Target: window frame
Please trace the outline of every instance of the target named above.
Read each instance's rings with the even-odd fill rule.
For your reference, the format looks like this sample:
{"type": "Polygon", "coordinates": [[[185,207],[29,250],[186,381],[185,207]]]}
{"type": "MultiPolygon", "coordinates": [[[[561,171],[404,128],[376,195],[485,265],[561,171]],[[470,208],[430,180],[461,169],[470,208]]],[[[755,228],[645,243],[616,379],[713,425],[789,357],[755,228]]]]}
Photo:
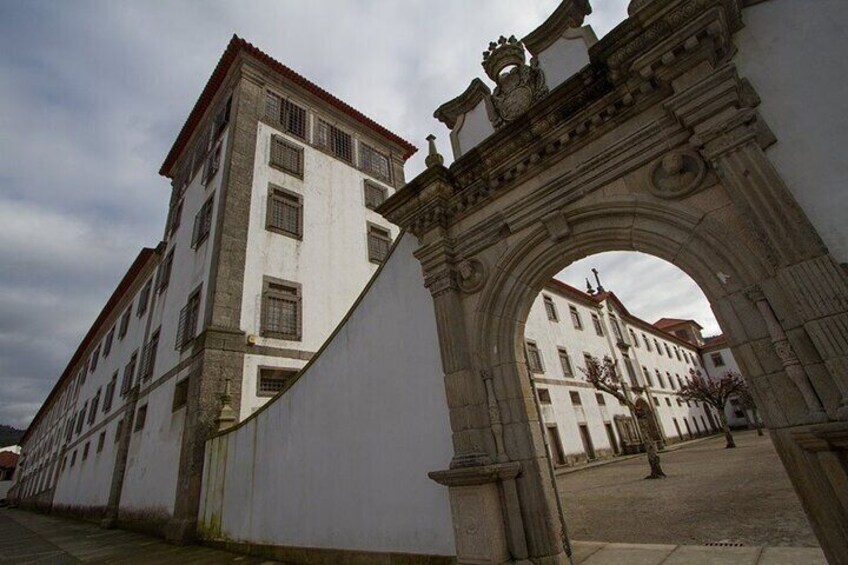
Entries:
{"type": "Polygon", "coordinates": [[[148,409],[148,404],[144,404],[137,408],[135,414],[133,429],[133,433],[138,432],[144,429],[146,422],[147,415],[148,409]]]}
{"type": "Polygon", "coordinates": [[[190,375],[177,381],[174,386],[174,391],[172,399],[172,413],[173,413],[183,408],[187,405],[190,375]]]}
{"type": "Polygon", "coordinates": [[[276,134],[272,134],[271,139],[269,159],[268,162],[269,166],[284,173],[300,179],[304,179],[305,160],[304,148],[288,140],[283,136],[276,134]],[[291,169],[287,164],[287,156],[284,151],[294,151],[296,167],[291,169]],[[275,156],[279,158],[275,160],[275,156]]]}
{"type": "Polygon", "coordinates": [[[375,147],[359,139],[358,144],[358,161],[359,169],[369,175],[388,184],[392,184],[392,160],[390,154],[382,152],[375,147]],[[386,175],[384,176],[378,171],[371,166],[376,158],[371,155],[385,159],[386,169],[386,175]],[[370,161],[367,163],[364,162],[366,158],[370,161]]]}
{"type": "Polygon", "coordinates": [[[285,367],[278,367],[262,365],[262,366],[257,367],[256,392],[256,396],[260,398],[271,398],[285,390],[291,380],[295,378],[300,371],[300,369],[289,368],[285,367]],[[264,390],[262,388],[263,371],[271,371],[288,373],[288,375],[280,379],[272,379],[283,381],[279,389],[274,391],[264,390]]]}
{"type": "Polygon", "coordinates": [[[366,239],[368,258],[369,262],[377,264],[382,264],[390,253],[393,242],[390,229],[367,221],[366,239]],[[372,254],[372,238],[386,244],[386,251],[384,257],[377,257],[372,254]],[[383,232],[381,233],[373,233],[375,232],[383,232]]]}
{"type": "Polygon", "coordinates": [[[600,316],[596,313],[592,312],[591,315],[593,326],[595,330],[597,336],[604,337],[605,335],[600,316]]]}
{"type": "Polygon", "coordinates": [[[559,322],[559,318],[557,309],[553,299],[551,296],[543,294],[543,303],[545,311],[548,321],[559,322]]]}
{"type": "Polygon", "coordinates": [[[260,336],[291,341],[301,341],[303,332],[303,292],[302,285],[293,281],[289,281],[264,275],[262,288],[260,322],[260,336]],[[268,328],[268,318],[269,298],[279,300],[287,301],[295,305],[295,333],[287,333],[268,328]],[[272,285],[286,287],[294,292],[273,289],[272,285]]]}
{"type": "Polygon", "coordinates": [[[317,115],[313,121],[313,145],[328,154],[352,166],[356,161],[355,148],[354,150],[355,142],[353,135],[324,119],[317,115]],[[347,138],[347,146],[350,152],[350,157],[348,158],[338,152],[339,147],[344,147],[346,143],[339,143],[344,140],[343,136],[347,138]],[[322,126],[326,128],[326,139],[322,140],[324,135],[321,131],[322,126]]]}
{"type": "Polygon", "coordinates": [[[203,243],[207,240],[211,233],[213,221],[215,195],[213,193],[204,203],[198,211],[195,217],[192,235],[191,247],[196,250],[200,248],[203,243]]]}
{"type": "Polygon", "coordinates": [[[564,378],[569,378],[573,379],[576,378],[574,372],[570,357],[567,348],[563,347],[557,347],[558,355],[563,372],[564,378]]]}
{"type": "Polygon", "coordinates": [[[188,297],[185,304],[180,312],[177,330],[175,338],[175,349],[182,352],[186,349],[189,345],[198,335],[198,329],[202,327],[201,318],[202,282],[188,297]]]}
{"type": "Polygon", "coordinates": [[[525,343],[525,348],[527,361],[527,365],[531,373],[538,374],[545,374],[545,366],[542,353],[535,341],[527,340],[525,343]],[[533,358],[532,354],[536,354],[536,359],[533,358]]]}
{"type": "Polygon", "coordinates": [[[580,314],[576,306],[569,305],[569,311],[572,322],[575,329],[583,331],[584,327],[580,314]]]}
{"type": "Polygon", "coordinates": [[[268,231],[298,240],[302,240],[303,236],[304,212],[303,195],[297,193],[272,183],[268,184],[268,194],[266,204],[266,218],[265,227],[268,231]],[[272,213],[277,201],[284,206],[290,206],[296,210],[297,216],[297,232],[291,232],[273,223],[274,214],[272,213]]]}
{"type": "Polygon", "coordinates": [[[370,210],[376,210],[384,202],[388,199],[388,189],[380,184],[369,179],[364,179],[363,184],[363,195],[365,207],[370,210]],[[369,197],[369,189],[380,193],[379,203],[374,204],[369,197]]]}

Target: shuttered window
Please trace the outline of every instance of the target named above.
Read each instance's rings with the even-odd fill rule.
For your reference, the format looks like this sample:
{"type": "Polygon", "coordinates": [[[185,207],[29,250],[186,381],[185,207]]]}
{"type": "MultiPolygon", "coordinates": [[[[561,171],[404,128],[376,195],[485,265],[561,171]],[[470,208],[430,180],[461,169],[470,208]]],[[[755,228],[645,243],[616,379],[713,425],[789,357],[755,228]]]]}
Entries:
{"type": "Polygon", "coordinates": [[[385,182],[391,182],[391,174],[390,161],[388,156],[380,152],[369,145],[359,142],[359,163],[361,170],[385,182]]]}
{"type": "Polygon", "coordinates": [[[352,137],[347,133],[321,119],[316,120],[314,141],[315,145],[326,150],[336,157],[349,163],[353,163],[352,137]]]}
{"type": "Polygon", "coordinates": [[[191,248],[197,249],[206,239],[210,234],[212,222],[214,197],[211,197],[206,201],[197,214],[195,218],[191,248]]]}
{"type": "Polygon", "coordinates": [[[117,385],[118,371],[115,371],[106,387],[103,405],[103,412],[108,413],[111,409],[114,397],[115,390],[117,385]]]}
{"type": "Polygon", "coordinates": [[[174,252],[173,248],[166,256],[159,269],[158,280],[158,290],[160,293],[166,289],[169,283],[173,266],[174,252]]]}
{"type": "Polygon", "coordinates": [[[302,313],[301,288],[298,284],[265,277],[263,284],[262,309],[262,335],[290,340],[300,340],[302,328],[302,313]]]}
{"type": "Polygon", "coordinates": [[[388,230],[372,225],[368,225],[368,255],[369,261],[377,263],[382,263],[388,254],[391,244],[391,236],[388,230]]]}
{"type": "Polygon", "coordinates": [[[366,180],[364,184],[364,198],[366,207],[373,210],[380,206],[387,198],[387,189],[373,182],[366,180]]]}
{"type": "Polygon", "coordinates": [[[175,349],[181,350],[194,339],[197,331],[200,308],[200,297],[201,287],[194,291],[181,311],[177,331],[175,349]]]}
{"type": "Polygon", "coordinates": [[[132,307],[132,305],[130,305],[124,314],[121,320],[118,335],[119,339],[123,339],[127,333],[128,329],[132,307]]]}
{"type": "Polygon", "coordinates": [[[303,177],[303,148],[288,142],[280,136],[273,136],[271,146],[270,165],[283,171],[301,178],[303,177]]]}
{"type": "Polygon", "coordinates": [[[148,379],[153,375],[159,340],[160,331],[157,329],[152,335],[147,345],[144,347],[142,355],[141,367],[139,373],[139,378],[144,380],[148,379]]]}
{"type": "Polygon", "coordinates": [[[543,296],[543,301],[546,313],[548,320],[553,321],[558,321],[558,314],[554,303],[552,298],[548,296],[543,296]]]}
{"type": "Polygon", "coordinates": [[[299,239],[302,237],[303,225],[303,211],[302,196],[288,191],[276,186],[270,185],[269,190],[266,229],[299,239]]]}
{"type": "Polygon", "coordinates": [[[534,373],[543,373],[544,371],[542,356],[536,344],[532,342],[527,342],[526,345],[527,359],[530,370],[534,373]]]}
{"type": "Polygon", "coordinates": [[[115,332],[115,327],[113,326],[110,330],[106,337],[104,341],[103,350],[103,357],[106,358],[109,356],[113,344],[115,332]]]}
{"type": "Polygon", "coordinates": [[[132,386],[138,355],[136,351],[131,355],[130,362],[125,366],[121,387],[121,396],[125,396],[132,386]]]}
{"type": "Polygon", "coordinates": [[[562,368],[564,377],[568,378],[572,378],[574,376],[569,354],[565,348],[558,348],[558,353],[562,368]]]}
{"type": "Polygon", "coordinates": [[[138,303],[137,314],[140,318],[146,311],[148,307],[152,285],[153,282],[151,278],[145,285],[142,289],[138,303]]]}
{"type": "Polygon", "coordinates": [[[205,187],[209,182],[216,175],[220,167],[221,162],[222,148],[221,143],[218,143],[213,151],[211,151],[206,159],[204,167],[204,173],[202,179],[202,183],[205,187]]]}
{"type": "Polygon", "coordinates": [[[281,126],[285,132],[301,139],[306,139],[307,125],[307,113],[305,109],[287,99],[284,99],[270,92],[266,93],[265,110],[265,118],[275,124],[281,126]]]}
{"type": "Polygon", "coordinates": [[[172,402],[172,412],[177,410],[186,405],[187,401],[189,381],[188,377],[175,384],[174,394],[172,402]]]}

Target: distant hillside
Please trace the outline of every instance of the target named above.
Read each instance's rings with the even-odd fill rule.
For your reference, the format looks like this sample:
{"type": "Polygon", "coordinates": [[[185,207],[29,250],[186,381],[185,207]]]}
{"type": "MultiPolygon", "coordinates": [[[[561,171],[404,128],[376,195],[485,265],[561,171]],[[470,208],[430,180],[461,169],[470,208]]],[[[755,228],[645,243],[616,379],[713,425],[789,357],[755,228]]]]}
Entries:
{"type": "Polygon", "coordinates": [[[24,430],[19,430],[10,426],[0,424],[0,447],[3,447],[17,444],[24,433],[24,430]]]}

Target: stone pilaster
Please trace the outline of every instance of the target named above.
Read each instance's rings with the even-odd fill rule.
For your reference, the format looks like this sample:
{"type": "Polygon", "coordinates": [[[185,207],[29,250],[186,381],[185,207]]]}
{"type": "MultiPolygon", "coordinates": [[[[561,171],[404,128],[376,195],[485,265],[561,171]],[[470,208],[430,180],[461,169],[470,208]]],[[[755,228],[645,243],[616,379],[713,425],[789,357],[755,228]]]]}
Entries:
{"type": "Polygon", "coordinates": [[[127,465],[127,461],[139,391],[139,386],[135,385],[129,390],[125,404],[121,434],[118,443],[110,488],[109,497],[103,518],[101,522],[101,527],[109,529],[114,528],[117,524],[119,514],[121,497],[127,465]]]}

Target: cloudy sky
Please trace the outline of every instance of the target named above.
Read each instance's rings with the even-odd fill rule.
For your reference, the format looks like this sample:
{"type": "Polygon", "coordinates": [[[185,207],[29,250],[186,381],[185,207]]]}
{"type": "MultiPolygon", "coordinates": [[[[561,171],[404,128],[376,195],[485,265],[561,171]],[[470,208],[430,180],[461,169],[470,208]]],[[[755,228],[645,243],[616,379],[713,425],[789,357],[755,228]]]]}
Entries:
{"type": "MultiPolygon", "coordinates": [[[[173,1],[165,2],[0,0],[0,383],[0,422],[25,427],[47,394],[78,343],[141,246],[154,246],[162,236],[169,186],[156,172],[233,32],[245,38],[419,146],[430,131],[439,136],[443,153],[448,153],[447,131],[431,117],[436,106],[462,92],[473,77],[483,76],[479,58],[488,43],[502,34],[524,36],[553,11],[558,0],[493,1],[489,0],[379,0],[173,1]]],[[[635,312],[651,321],[662,315],[696,317],[709,329],[715,328],[707,305],[694,284],[672,266],[636,255],[607,254],[582,261],[561,277],[579,287],[592,265],[600,269],[605,286],[616,291],[635,312]]],[[[625,17],[627,0],[593,0],[595,12],[589,20],[600,37],[625,17]]],[[[411,178],[423,168],[423,154],[412,158],[406,175],[411,178]]]]}

